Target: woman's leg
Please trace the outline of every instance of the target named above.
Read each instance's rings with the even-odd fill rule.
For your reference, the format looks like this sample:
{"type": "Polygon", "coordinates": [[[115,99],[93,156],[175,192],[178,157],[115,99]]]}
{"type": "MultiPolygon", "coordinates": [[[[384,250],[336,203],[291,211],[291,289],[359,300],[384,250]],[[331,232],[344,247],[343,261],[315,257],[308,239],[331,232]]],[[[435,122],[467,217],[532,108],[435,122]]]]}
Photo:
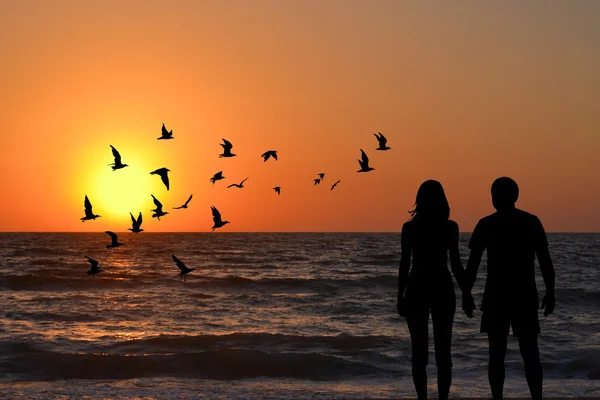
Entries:
{"type": "Polygon", "coordinates": [[[434,336],[435,353],[437,369],[438,398],[444,400],[448,398],[450,388],[452,380],[451,340],[452,336],[452,329],[456,305],[456,299],[453,291],[452,294],[439,299],[434,305],[431,310],[434,336]]]}
{"type": "Polygon", "coordinates": [[[409,311],[407,317],[407,323],[411,337],[412,351],[412,374],[413,380],[417,394],[419,400],[427,399],[427,384],[426,367],[428,363],[428,331],[429,309],[426,307],[419,307],[418,309],[414,308],[409,311]]]}

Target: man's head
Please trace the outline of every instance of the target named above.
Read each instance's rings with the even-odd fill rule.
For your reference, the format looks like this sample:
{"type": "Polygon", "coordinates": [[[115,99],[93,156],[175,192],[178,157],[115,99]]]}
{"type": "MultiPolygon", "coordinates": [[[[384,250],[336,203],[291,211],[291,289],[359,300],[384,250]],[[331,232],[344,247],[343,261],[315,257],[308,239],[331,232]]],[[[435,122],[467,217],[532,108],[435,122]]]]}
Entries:
{"type": "Polygon", "coordinates": [[[512,179],[508,177],[500,177],[493,182],[491,189],[493,207],[498,211],[513,208],[518,198],[519,190],[517,183],[512,179]]]}

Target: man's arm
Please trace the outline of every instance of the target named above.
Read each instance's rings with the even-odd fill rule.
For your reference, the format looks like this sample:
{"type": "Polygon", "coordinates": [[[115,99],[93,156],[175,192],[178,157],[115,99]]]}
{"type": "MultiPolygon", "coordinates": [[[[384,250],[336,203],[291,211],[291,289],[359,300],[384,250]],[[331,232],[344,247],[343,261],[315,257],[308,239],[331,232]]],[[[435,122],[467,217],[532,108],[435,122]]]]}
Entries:
{"type": "Polygon", "coordinates": [[[546,292],[540,308],[544,310],[544,316],[550,315],[555,310],[555,273],[552,261],[549,252],[548,245],[538,247],[536,253],[542,274],[546,289],[546,292]]]}
{"type": "Polygon", "coordinates": [[[479,247],[475,247],[471,249],[466,268],[465,272],[464,287],[464,291],[469,292],[471,291],[477,276],[478,270],[480,265],[484,250],[484,248],[479,247]]]}
{"type": "Polygon", "coordinates": [[[552,261],[549,252],[549,245],[544,228],[540,220],[536,217],[534,224],[534,241],[535,251],[542,274],[546,289],[546,293],[544,297],[540,308],[544,310],[544,316],[548,316],[554,311],[555,305],[555,298],[554,294],[555,290],[555,273],[552,261]]]}

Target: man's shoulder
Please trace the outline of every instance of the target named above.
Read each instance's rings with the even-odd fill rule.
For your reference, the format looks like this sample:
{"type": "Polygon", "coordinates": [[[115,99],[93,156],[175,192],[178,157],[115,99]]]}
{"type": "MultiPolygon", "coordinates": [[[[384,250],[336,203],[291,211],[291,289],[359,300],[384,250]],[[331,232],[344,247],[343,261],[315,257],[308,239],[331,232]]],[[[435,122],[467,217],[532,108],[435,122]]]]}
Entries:
{"type": "Polygon", "coordinates": [[[540,224],[541,222],[539,218],[535,215],[520,209],[516,209],[517,213],[522,220],[527,223],[532,224],[540,224]]]}

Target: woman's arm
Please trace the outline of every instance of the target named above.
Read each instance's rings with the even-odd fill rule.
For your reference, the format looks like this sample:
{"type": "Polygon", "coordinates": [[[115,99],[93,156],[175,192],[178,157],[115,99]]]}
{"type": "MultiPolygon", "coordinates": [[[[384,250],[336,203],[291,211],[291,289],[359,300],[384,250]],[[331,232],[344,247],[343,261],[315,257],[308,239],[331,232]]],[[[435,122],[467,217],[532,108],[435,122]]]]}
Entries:
{"type": "Polygon", "coordinates": [[[459,235],[459,229],[458,224],[452,221],[450,229],[449,252],[451,268],[453,274],[460,288],[462,293],[466,293],[465,278],[465,272],[462,263],[459,251],[458,243],[459,235]]]}
{"type": "Polygon", "coordinates": [[[410,265],[412,246],[411,244],[412,240],[409,226],[406,222],[403,226],[401,234],[401,256],[399,268],[398,289],[398,298],[403,298],[406,286],[408,276],[410,269],[410,265]]]}

